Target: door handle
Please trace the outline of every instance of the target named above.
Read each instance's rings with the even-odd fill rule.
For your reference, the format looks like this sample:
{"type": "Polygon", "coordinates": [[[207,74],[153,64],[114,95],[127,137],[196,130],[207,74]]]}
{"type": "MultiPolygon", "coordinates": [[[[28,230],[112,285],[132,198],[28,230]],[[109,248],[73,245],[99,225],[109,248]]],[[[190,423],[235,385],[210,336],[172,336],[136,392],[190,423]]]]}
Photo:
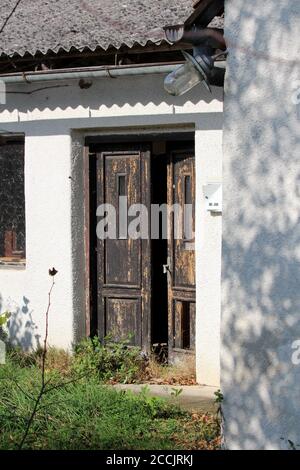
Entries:
{"type": "Polygon", "coordinates": [[[171,274],[170,268],[169,264],[163,264],[163,273],[165,274],[169,274],[167,273],[171,274]]]}

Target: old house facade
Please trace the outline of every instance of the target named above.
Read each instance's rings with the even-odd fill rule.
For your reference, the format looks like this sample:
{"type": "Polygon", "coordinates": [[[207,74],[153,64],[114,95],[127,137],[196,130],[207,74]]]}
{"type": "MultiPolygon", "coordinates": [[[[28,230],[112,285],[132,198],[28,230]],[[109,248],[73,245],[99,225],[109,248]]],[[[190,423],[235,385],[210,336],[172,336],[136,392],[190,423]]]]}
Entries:
{"type": "MultiPolygon", "coordinates": [[[[57,347],[69,348],[84,335],[99,333],[102,338],[112,333],[117,338],[133,335],[132,342],[148,351],[156,344],[167,344],[171,360],[196,361],[199,382],[219,385],[221,238],[221,214],[206,211],[203,187],[211,182],[221,182],[223,89],[213,86],[212,93],[201,87],[182,97],[169,96],[163,88],[164,78],[183,60],[179,45],[171,45],[165,38],[164,25],[184,22],[193,12],[193,2],[177,1],[170,9],[167,2],[131,2],[119,11],[118,2],[56,2],[54,9],[43,1],[33,3],[25,1],[11,18],[2,34],[1,79],[6,88],[6,103],[1,105],[1,160],[2,179],[0,293],[2,309],[13,312],[9,327],[11,340],[25,348],[35,347],[43,336],[45,307],[49,283],[48,268],[54,266],[58,271],[53,298],[49,342],[57,347]],[[97,207],[102,203],[117,206],[121,196],[128,197],[128,206],[141,203],[151,212],[151,205],[192,203],[195,240],[151,239],[133,240],[119,233],[113,240],[99,240],[96,235],[97,207]],[[48,18],[42,31],[39,25],[42,17],[48,18]],[[188,242],[195,243],[195,248],[187,249],[188,242]],[[76,25],[73,12],[77,15],[76,25]]],[[[215,19],[211,12],[205,19],[207,24],[215,19]]],[[[223,22],[217,18],[215,26],[223,22]]],[[[167,223],[171,227],[171,214],[167,223]]]]}
{"type": "MultiPolygon", "coordinates": [[[[102,337],[111,332],[117,336],[133,334],[132,341],[147,351],[156,343],[167,344],[172,360],[195,360],[198,383],[223,387],[225,445],[233,449],[288,448],[288,440],[299,444],[299,367],[292,357],[299,338],[299,270],[298,241],[299,202],[297,158],[299,154],[299,50],[298,34],[300,13],[298,0],[269,0],[265,2],[232,0],[224,0],[127,1],[58,0],[52,2],[24,0],[0,34],[0,84],[6,100],[0,104],[0,310],[13,312],[9,327],[11,340],[25,348],[35,347],[42,337],[49,284],[48,268],[54,266],[58,271],[51,309],[50,344],[68,349],[83,336],[96,333],[102,337]],[[158,240],[125,238],[117,225],[117,237],[106,242],[96,237],[97,207],[102,204],[118,205],[124,195],[131,205],[142,203],[148,210],[153,204],[192,203],[195,238],[158,240]],[[180,96],[170,96],[164,89],[164,77],[183,63],[182,50],[192,53],[192,44],[179,34],[209,27],[212,40],[224,35],[228,52],[224,87],[212,81],[211,93],[201,84],[180,96]],[[207,186],[224,184],[224,211],[211,211],[207,204],[207,186]],[[184,25],[170,32],[180,36],[168,41],[164,26],[184,25]],[[194,242],[194,250],[186,249],[194,242]]],[[[7,1],[0,12],[1,23],[7,19],[11,9],[7,1]]],[[[216,67],[224,68],[224,57],[218,57],[216,67]]],[[[168,217],[168,227],[174,229],[173,219],[168,217]]],[[[221,52],[215,44],[214,54],[221,52]]]]}

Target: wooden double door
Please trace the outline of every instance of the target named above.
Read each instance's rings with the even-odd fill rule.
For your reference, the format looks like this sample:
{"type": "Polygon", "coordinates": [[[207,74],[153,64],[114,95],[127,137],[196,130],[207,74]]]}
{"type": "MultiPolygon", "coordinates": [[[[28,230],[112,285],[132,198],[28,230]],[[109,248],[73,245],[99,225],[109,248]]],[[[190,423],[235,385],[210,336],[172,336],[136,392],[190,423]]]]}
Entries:
{"type": "Polygon", "coordinates": [[[153,180],[157,175],[151,171],[151,145],[137,144],[128,146],[99,146],[95,152],[96,162],[96,178],[97,208],[105,203],[104,210],[100,211],[102,216],[112,212],[108,220],[116,226],[107,238],[97,238],[97,306],[98,332],[101,338],[109,336],[118,341],[129,337],[131,343],[147,351],[151,351],[153,322],[151,317],[153,306],[153,297],[158,298],[163,293],[153,289],[153,279],[158,268],[166,275],[167,305],[155,316],[158,329],[160,320],[167,319],[168,325],[168,337],[164,339],[168,343],[169,357],[184,353],[193,353],[195,346],[195,253],[193,245],[195,186],[195,167],[193,150],[172,150],[159,157],[164,159],[166,167],[165,180],[168,210],[161,213],[168,219],[160,223],[167,223],[168,233],[165,253],[161,253],[161,261],[153,263],[152,256],[152,241],[151,237],[153,218],[151,209],[153,180]],[[189,206],[189,228],[185,231],[187,218],[184,206],[189,206]],[[126,220],[124,223],[124,203],[127,209],[126,220]],[[135,229],[133,238],[130,231],[131,223],[135,229]],[[177,206],[177,213],[169,208],[177,206]],[[140,204],[143,208],[139,211],[140,204]]]}

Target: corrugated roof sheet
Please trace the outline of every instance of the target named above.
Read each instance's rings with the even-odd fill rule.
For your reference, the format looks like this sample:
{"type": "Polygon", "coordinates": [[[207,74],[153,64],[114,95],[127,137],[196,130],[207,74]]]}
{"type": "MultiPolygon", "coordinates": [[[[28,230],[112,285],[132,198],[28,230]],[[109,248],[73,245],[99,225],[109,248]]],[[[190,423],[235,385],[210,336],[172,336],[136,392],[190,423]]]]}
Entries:
{"type": "MultiPolygon", "coordinates": [[[[77,50],[89,49],[94,50],[99,47],[105,50],[112,47],[117,49],[124,45],[130,47],[137,45],[144,46],[148,43],[159,44],[165,40],[163,28],[166,24],[173,24],[182,23],[193,11],[194,0],[22,0],[19,6],[7,24],[0,36],[0,54],[11,55],[16,54],[22,56],[26,53],[33,55],[39,52],[45,54],[51,51],[55,53],[61,50],[69,51],[73,48],[77,50]]],[[[10,0],[1,0],[0,17],[1,26],[15,4],[10,0]]]]}

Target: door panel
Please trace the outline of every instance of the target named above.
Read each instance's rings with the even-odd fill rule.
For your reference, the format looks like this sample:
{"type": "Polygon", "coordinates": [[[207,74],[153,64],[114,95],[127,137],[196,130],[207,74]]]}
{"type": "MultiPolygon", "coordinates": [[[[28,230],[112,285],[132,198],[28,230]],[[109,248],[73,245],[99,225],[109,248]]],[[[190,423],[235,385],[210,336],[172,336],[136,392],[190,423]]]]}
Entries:
{"type": "Polygon", "coordinates": [[[106,155],[104,156],[105,196],[105,203],[111,204],[116,208],[117,222],[116,229],[118,238],[113,240],[107,239],[105,246],[105,285],[121,285],[141,287],[140,241],[136,240],[122,239],[127,236],[121,233],[121,229],[119,225],[119,197],[127,197],[128,207],[133,204],[140,203],[141,199],[140,189],[141,185],[140,164],[140,155],[106,155]]]}
{"type": "Polygon", "coordinates": [[[150,314],[151,289],[150,262],[150,245],[149,240],[137,240],[129,239],[120,222],[121,215],[119,210],[122,198],[127,197],[127,206],[141,203],[149,207],[150,199],[150,185],[146,183],[150,162],[150,152],[146,149],[136,148],[132,150],[114,151],[105,151],[97,153],[97,198],[98,206],[103,203],[112,205],[116,211],[116,235],[114,239],[97,240],[98,304],[98,324],[99,334],[102,339],[109,334],[115,340],[126,339],[132,334],[131,343],[147,350],[150,349],[149,330],[150,314]]]}
{"type": "Polygon", "coordinates": [[[194,241],[195,219],[195,159],[192,151],[181,151],[171,153],[168,171],[168,205],[179,204],[183,211],[176,216],[172,212],[169,220],[170,228],[170,236],[168,240],[168,262],[169,266],[168,285],[169,335],[169,355],[171,360],[184,353],[194,353],[195,345],[195,260],[194,241]],[[189,226],[187,222],[187,211],[183,210],[186,203],[190,208],[191,222],[189,226]]]}
{"type": "Polygon", "coordinates": [[[132,335],[132,343],[136,345],[141,345],[140,341],[141,327],[139,320],[140,310],[140,303],[138,299],[129,299],[106,297],[106,313],[107,325],[106,323],[107,332],[111,334],[116,342],[123,338],[132,335]]]}
{"type": "MultiPolygon", "coordinates": [[[[172,159],[173,171],[173,203],[178,204],[183,208],[185,204],[192,204],[195,199],[194,170],[194,157],[186,157],[185,154],[174,154],[172,159]]],[[[195,288],[195,261],[194,250],[189,250],[189,245],[195,240],[187,238],[187,234],[183,233],[183,237],[180,239],[174,239],[173,252],[173,287],[178,288],[184,287],[195,288]]],[[[182,216],[177,218],[178,230],[179,234],[181,230],[184,232],[185,221],[184,218],[184,213],[182,216]]],[[[193,212],[192,217],[194,222],[194,214],[193,212]]]]}

